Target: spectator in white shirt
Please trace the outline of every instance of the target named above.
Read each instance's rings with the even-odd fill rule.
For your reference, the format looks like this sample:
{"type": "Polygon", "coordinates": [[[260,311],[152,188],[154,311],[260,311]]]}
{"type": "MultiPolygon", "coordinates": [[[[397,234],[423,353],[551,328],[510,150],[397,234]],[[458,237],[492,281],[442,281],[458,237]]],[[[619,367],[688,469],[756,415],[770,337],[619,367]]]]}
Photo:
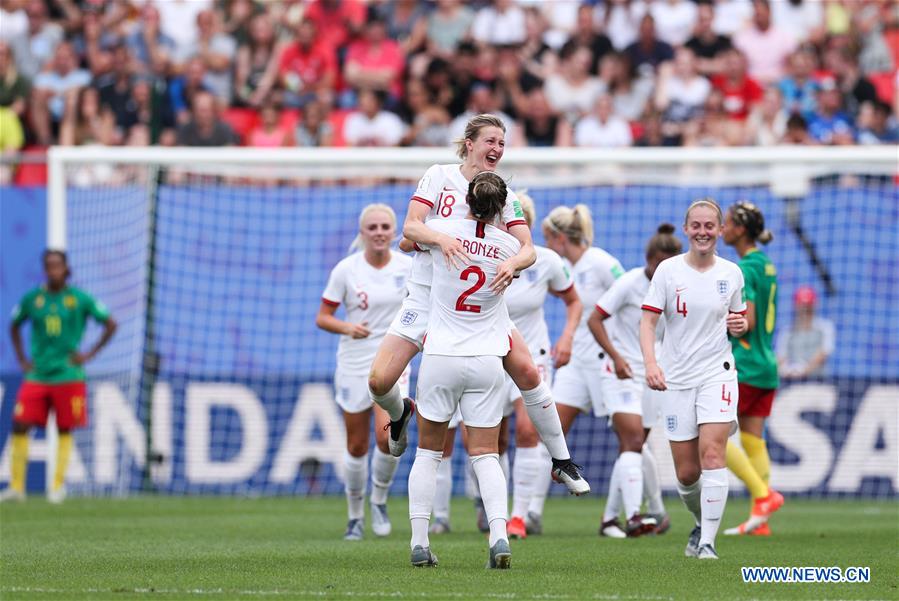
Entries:
{"type": "Polygon", "coordinates": [[[526,20],[524,10],[511,0],[494,0],[492,6],[487,6],[479,10],[472,25],[472,36],[477,43],[488,45],[515,45],[524,43],[526,39],[526,20]]]}
{"type": "Polygon", "coordinates": [[[775,27],[791,34],[799,41],[810,41],[816,43],[822,42],[825,34],[824,19],[824,3],[819,0],[785,0],[772,3],[772,19],[775,27]]]}
{"type": "Polygon", "coordinates": [[[595,104],[594,113],[580,120],[575,127],[574,138],[576,146],[587,147],[624,147],[632,145],[632,132],[627,122],[613,114],[614,103],[610,95],[604,93],[598,97],[595,104]]]}
{"type": "Polygon", "coordinates": [[[406,132],[406,126],[396,114],[383,110],[384,93],[371,90],[363,90],[358,93],[358,103],[359,109],[348,115],[344,124],[344,137],[349,146],[397,146],[406,132]]]}
{"type": "Polygon", "coordinates": [[[570,39],[562,48],[559,54],[561,63],[558,73],[550,75],[544,83],[544,89],[549,103],[555,112],[562,114],[572,123],[592,109],[599,94],[605,91],[605,86],[599,78],[590,74],[589,69],[592,57],[589,49],[570,39]]]}
{"type": "Polygon", "coordinates": [[[608,0],[602,13],[603,29],[609,37],[614,47],[618,50],[623,50],[637,40],[640,21],[646,13],[646,4],[641,0],[608,0]]]}
{"type": "Polygon", "coordinates": [[[659,76],[656,88],[655,108],[663,114],[663,132],[666,138],[675,139],[681,136],[686,123],[698,116],[709,94],[711,87],[710,81],[698,73],[695,56],[690,48],[682,47],[676,51],[674,62],[661,65],[659,69],[659,76]]]}
{"type": "Polygon", "coordinates": [[[657,37],[663,41],[673,46],[682,46],[690,37],[697,19],[697,5],[691,0],[657,0],[650,5],[650,12],[655,20],[657,37]]]}

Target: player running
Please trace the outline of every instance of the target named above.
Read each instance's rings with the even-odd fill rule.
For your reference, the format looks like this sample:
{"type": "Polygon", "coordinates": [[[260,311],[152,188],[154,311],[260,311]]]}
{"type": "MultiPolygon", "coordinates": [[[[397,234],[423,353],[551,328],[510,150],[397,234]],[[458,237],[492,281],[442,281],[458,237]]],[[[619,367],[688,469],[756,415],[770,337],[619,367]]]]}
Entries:
{"type": "MultiPolygon", "coordinates": [[[[411,562],[413,566],[436,566],[438,560],[430,548],[428,529],[434,499],[437,475],[449,422],[458,408],[468,432],[468,448],[489,521],[489,551],[487,568],[510,568],[511,554],[506,531],[507,483],[499,462],[498,447],[499,428],[502,417],[505,376],[501,358],[510,352],[508,315],[502,298],[491,285],[500,274],[502,266],[520,250],[521,244],[511,235],[490,224],[500,215],[507,198],[506,183],[495,173],[482,172],[472,178],[466,199],[469,209],[465,219],[431,220],[426,227],[460,242],[470,261],[467,265],[455,265],[433,260],[430,312],[418,382],[419,446],[409,476],[409,505],[411,528],[411,562]]],[[[436,243],[418,248],[435,251],[441,248],[436,243]]]]}
{"type": "Polygon", "coordinates": [[[84,365],[98,354],[115,333],[116,323],[105,306],[83,290],[67,285],[71,273],[65,252],[58,250],[46,250],[42,257],[46,280],[45,284],[28,292],[13,310],[10,334],[17,359],[26,380],[19,389],[13,416],[11,478],[9,487],[0,494],[0,501],[24,501],[30,426],[46,427],[49,409],[54,409],[59,433],[55,474],[47,498],[50,503],[60,503],[66,498],[65,477],[73,444],[72,430],[86,425],[88,412],[84,365]],[[79,350],[88,316],[104,326],[99,339],[86,354],[79,350]],[[30,346],[31,360],[24,354],[20,328],[28,320],[31,326],[30,346]]]}
{"type": "MultiPolygon", "coordinates": [[[[616,281],[600,298],[588,320],[588,326],[606,355],[606,371],[615,375],[601,379],[602,395],[611,409],[611,423],[619,441],[619,456],[613,467],[608,498],[599,534],[615,538],[633,537],[649,533],[664,533],[671,525],[663,504],[656,462],[646,442],[650,430],[658,421],[658,393],[646,387],[643,359],[640,349],[639,330],[643,302],[656,269],[661,262],[682,252],[681,241],[674,235],[675,227],[667,223],[660,225],[646,247],[646,265],[629,271],[616,281]],[[644,491],[647,497],[649,516],[639,514],[644,491]],[[623,505],[627,521],[623,528],[618,519],[623,505]]],[[[660,340],[663,328],[659,327],[656,332],[660,340]]]]}
{"type": "MultiPolygon", "coordinates": [[[[459,240],[426,226],[425,221],[463,219],[468,211],[466,196],[469,182],[479,172],[495,170],[504,152],[505,125],[493,115],[476,115],[467,124],[463,140],[458,141],[458,154],[463,160],[463,164],[433,165],[423,176],[409,205],[403,235],[414,243],[438,247],[449,266],[460,267],[469,260],[459,240]]],[[[409,293],[383,341],[373,362],[369,378],[369,388],[373,401],[385,409],[391,417],[389,445],[394,456],[400,456],[406,447],[406,431],[414,409],[411,400],[402,398],[396,383],[403,371],[421,347],[428,320],[432,260],[429,253],[419,253],[414,258],[408,289],[409,293]]],[[[589,493],[589,486],[571,459],[550,389],[542,380],[520,333],[512,328],[512,350],[503,360],[504,367],[521,390],[526,408],[540,436],[553,458],[553,478],[565,484],[572,494],[589,493]]],[[[502,293],[512,281],[514,274],[532,265],[536,257],[530,232],[515,194],[510,191],[500,218],[502,223],[521,245],[520,251],[500,264],[490,287],[494,293],[502,293]]]]}
{"type": "Polygon", "coordinates": [[[656,270],[644,301],[640,330],[640,343],[645,366],[647,383],[652,390],[666,391],[660,397],[666,432],[672,452],[681,499],[697,520],[685,550],[686,556],[717,560],[715,540],[727,500],[728,486],[725,451],[728,436],[736,430],[736,409],[739,396],[734,360],[727,334],[739,337],[747,331],[746,306],[743,300],[743,275],[737,265],[716,255],[716,244],[724,222],[720,207],[712,199],[700,199],[691,204],[686,213],[683,230],[689,241],[689,251],[662,262],[656,270]],[[660,315],[666,316],[660,366],[655,353],[656,329],[660,315]]]}
{"type": "MultiPolygon", "coordinates": [[[[543,246],[535,246],[537,261],[511,284],[504,295],[511,319],[523,337],[544,382],[551,387],[554,370],[568,364],[571,359],[574,333],[581,318],[583,306],[575,290],[572,275],[558,254],[543,246]],[[544,310],[547,293],[563,300],[566,310],[565,325],[555,345],[551,346],[544,310]]],[[[515,420],[515,456],[512,470],[513,498],[511,518],[508,524],[509,537],[525,538],[528,533],[542,532],[543,505],[551,474],[551,458],[545,446],[540,444],[537,432],[529,417],[521,392],[508,376],[506,380],[509,402],[514,404],[515,420]]],[[[519,192],[518,196],[529,228],[533,227],[536,217],[533,200],[524,192],[519,192]]]]}
{"type": "Polygon", "coordinates": [[[768,244],[774,237],[766,228],[763,214],[753,203],[743,201],[731,206],[726,213],[722,237],[725,243],[733,247],[741,258],[739,263],[745,282],[744,294],[747,306],[748,331],[741,337],[731,338],[732,350],[738,370],[739,391],[738,416],[742,448],[731,441],[727,444],[727,467],[745,483],[753,499],[749,520],[738,526],[724,531],[726,535],[771,535],[767,519],[784,504],[783,495],[769,488],[770,462],[764,436],[765,419],[770,415],[776,389],[779,384],[777,360],[773,350],[773,332],[775,327],[777,296],[776,268],[767,256],[757,247],[757,243],[768,244]]]}
{"type": "MultiPolygon", "coordinates": [[[[385,503],[399,460],[389,453],[385,428],[390,420],[385,411],[373,404],[368,394],[366,376],[379,345],[405,296],[406,280],[411,268],[412,258],[390,249],[396,234],[396,215],[388,205],[372,203],[363,209],[359,218],[359,234],[353,246],[363,250],[341,260],[331,272],[316,319],[318,328],[340,335],[335,376],[335,399],[342,411],[346,428],[347,450],[344,459],[345,490],[348,504],[348,522],[344,539],[352,541],[362,540],[364,529],[364,500],[369,468],[369,446],[371,419],[374,413],[376,445],[371,463],[372,490],[370,499],[372,528],[375,536],[388,536],[392,530],[385,503]],[[334,316],[340,303],[345,305],[346,321],[334,316]]],[[[403,372],[399,385],[403,394],[408,394],[409,368],[403,372]]]]}

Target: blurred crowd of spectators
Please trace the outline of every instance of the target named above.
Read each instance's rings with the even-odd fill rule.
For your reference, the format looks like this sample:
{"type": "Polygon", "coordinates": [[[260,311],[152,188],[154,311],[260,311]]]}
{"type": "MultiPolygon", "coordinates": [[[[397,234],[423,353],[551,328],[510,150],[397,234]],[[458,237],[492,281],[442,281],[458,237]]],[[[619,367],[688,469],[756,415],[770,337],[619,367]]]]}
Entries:
{"type": "Polygon", "coordinates": [[[5,153],[29,146],[100,144],[104,145],[443,146],[459,135],[470,115],[490,111],[505,119],[508,145],[606,147],[807,144],[874,144],[899,142],[896,118],[899,51],[899,3],[888,0],[502,0],[463,2],[456,0],[283,0],[0,0],[0,147],[5,153]]]}

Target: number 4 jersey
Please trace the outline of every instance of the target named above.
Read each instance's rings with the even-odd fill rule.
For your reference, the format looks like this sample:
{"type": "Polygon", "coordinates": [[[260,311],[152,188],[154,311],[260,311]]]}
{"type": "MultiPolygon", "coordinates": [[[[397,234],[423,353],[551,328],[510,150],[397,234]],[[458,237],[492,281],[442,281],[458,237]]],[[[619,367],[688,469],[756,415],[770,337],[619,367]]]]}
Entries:
{"type": "MultiPolygon", "coordinates": [[[[431,220],[426,224],[435,230],[456,238],[461,242],[472,263],[457,268],[449,267],[440,255],[433,262],[429,323],[424,345],[424,353],[434,355],[463,356],[506,355],[510,349],[509,332],[512,326],[503,297],[492,292],[490,286],[496,275],[497,268],[502,262],[518,253],[521,245],[513,236],[493,226],[469,219],[455,220],[431,220]]],[[[434,246],[433,252],[440,251],[434,246]]]]}
{"type": "Polygon", "coordinates": [[[669,389],[674,390],[694,388],[734,369],[734,360],[727,332],[726,319],[729,313],[745,313],[746,307],[743,297],[744,278],[737,264],[716,256],[714,266],[701,273],[686,263],[686,255],[682,254],[665,260],[656,269],[642,306],[643,310],[664,314],[666,326],[659,363],[662,369],[669,389]]]}

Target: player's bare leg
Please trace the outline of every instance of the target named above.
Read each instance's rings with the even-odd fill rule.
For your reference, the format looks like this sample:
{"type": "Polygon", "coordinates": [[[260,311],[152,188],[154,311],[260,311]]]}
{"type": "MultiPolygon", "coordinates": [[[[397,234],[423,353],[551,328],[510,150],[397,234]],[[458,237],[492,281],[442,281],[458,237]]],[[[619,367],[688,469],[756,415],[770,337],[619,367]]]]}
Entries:
{"type": "Polygon", "coordinates": [[[581,475],[577,465],[571,460],[557,408],[549,388],[542,380],[536,366],[524,341],[517,329],[513,329],[511,350],[503,359],[504,368],[521,392],[525,407],[537,431],[553,459],[553,479],[564,484],[572,494],[578,495],[588,493],[590,489],[589,485],[581,475]]]}
{"type": "Polygon", "coordinates": [[[401,456],[406,447],[406,431],[414,411],[414,405],[411,400],[405,400],[401,398],[398,382],[404,371],[412,359],[419,351],[418,345],[402,337],[387,333],[382,341],[371,367],[369,377],[369,393],[373,402],[386,411],[390,418],[388,446],[391,454],[397,457],[401,456]]]}

